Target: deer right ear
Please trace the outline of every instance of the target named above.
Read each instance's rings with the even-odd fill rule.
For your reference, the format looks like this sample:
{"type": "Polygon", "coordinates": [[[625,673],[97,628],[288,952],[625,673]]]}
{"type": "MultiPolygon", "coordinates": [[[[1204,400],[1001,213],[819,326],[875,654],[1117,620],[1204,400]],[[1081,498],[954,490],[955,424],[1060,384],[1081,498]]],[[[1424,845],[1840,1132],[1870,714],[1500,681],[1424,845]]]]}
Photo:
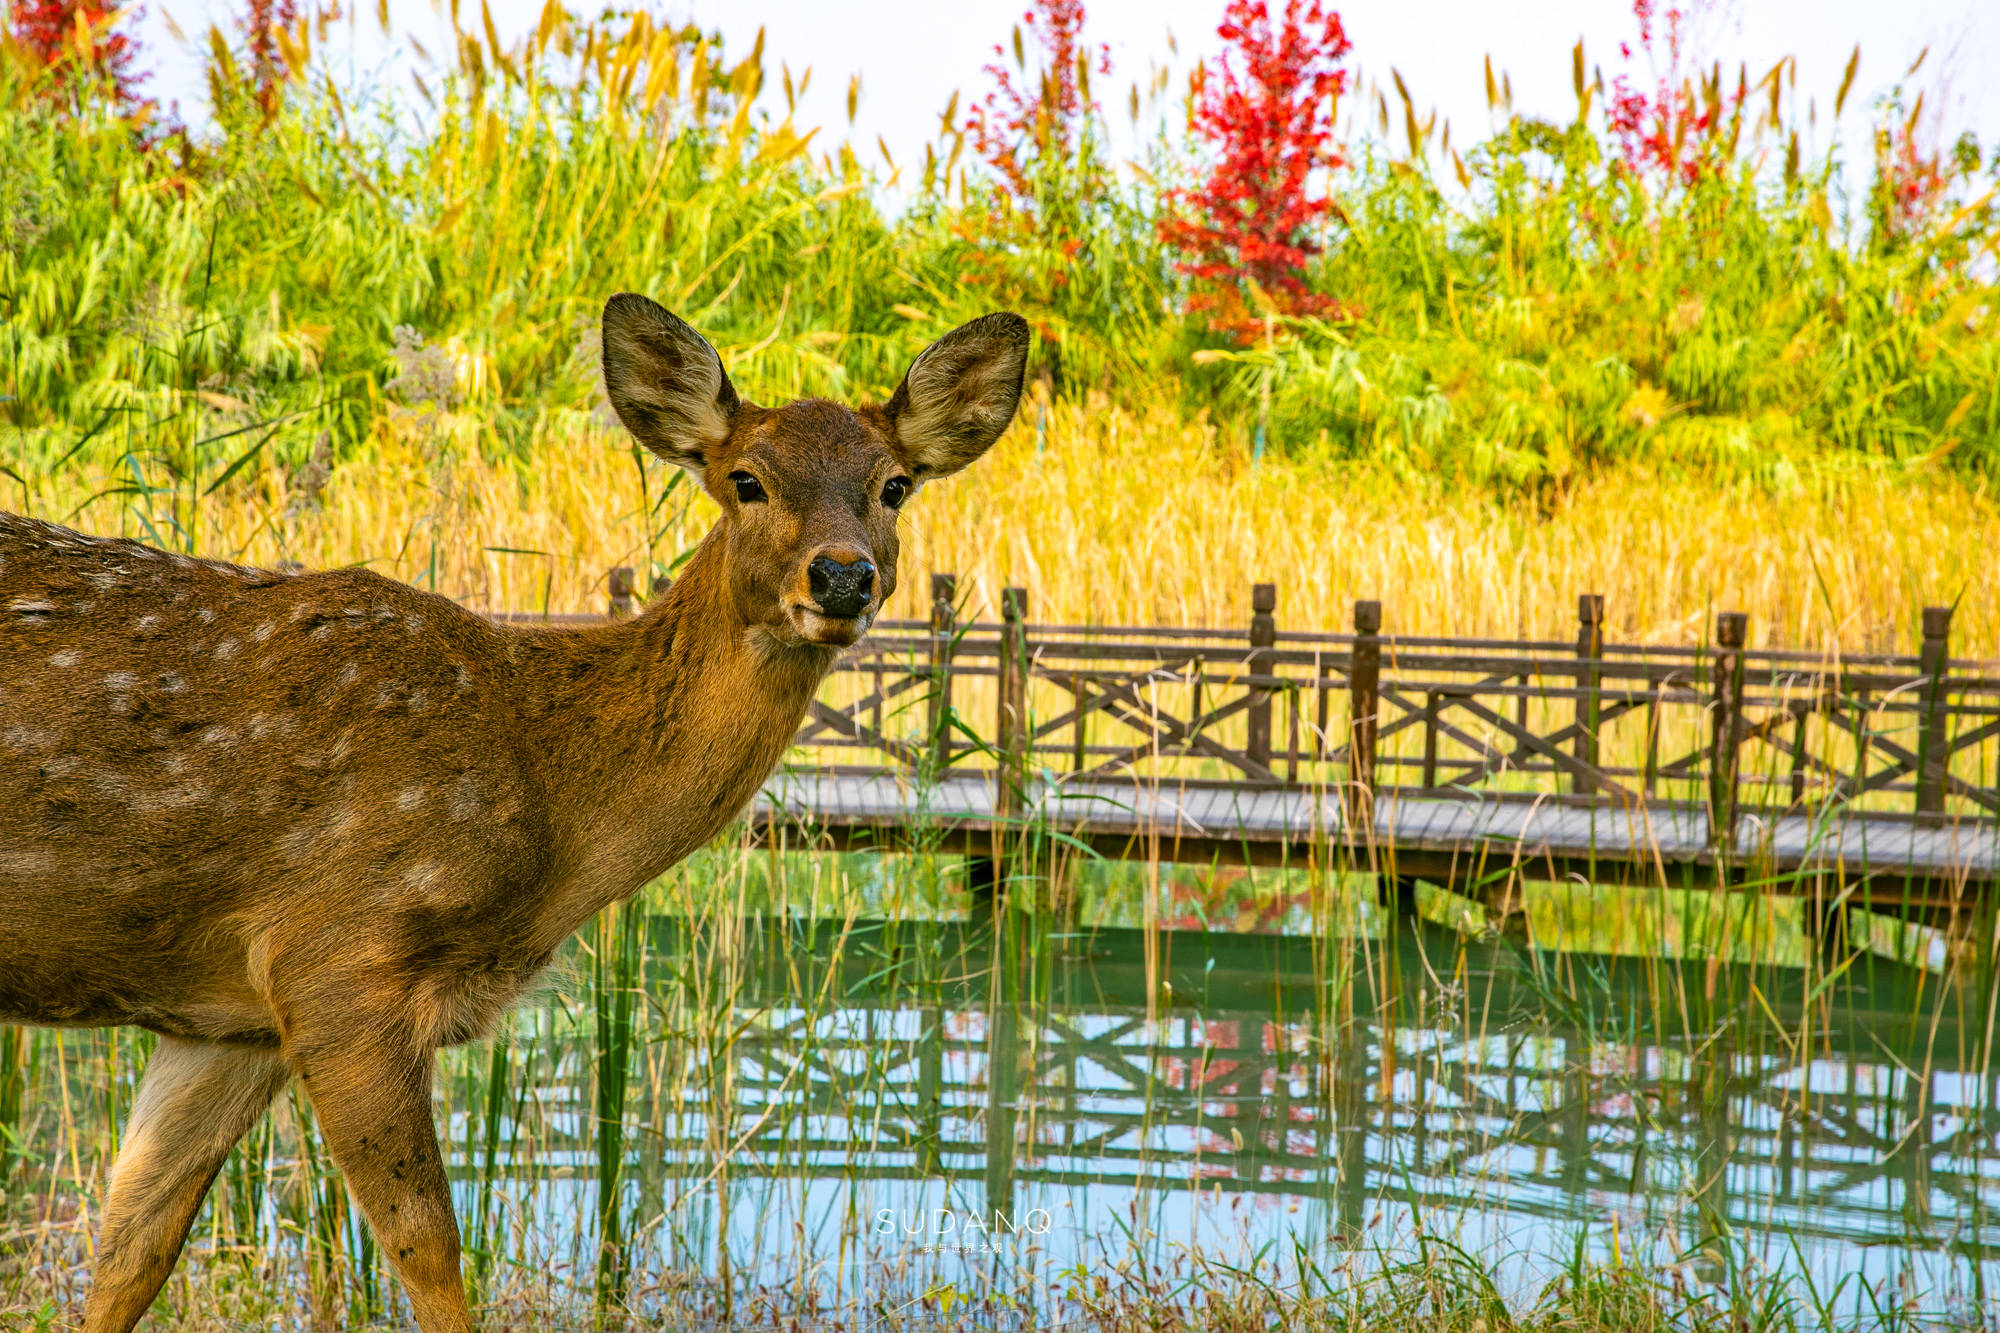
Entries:
{"type": "Polygon", "coordinates": [[[606,393],[620,420],[640,443],[665,460],[698,473],[727,438],[741,402],[714,348],[689,325],[645,296],[622,292],[607,300],[602,320],[602,360],[606,393]]]}

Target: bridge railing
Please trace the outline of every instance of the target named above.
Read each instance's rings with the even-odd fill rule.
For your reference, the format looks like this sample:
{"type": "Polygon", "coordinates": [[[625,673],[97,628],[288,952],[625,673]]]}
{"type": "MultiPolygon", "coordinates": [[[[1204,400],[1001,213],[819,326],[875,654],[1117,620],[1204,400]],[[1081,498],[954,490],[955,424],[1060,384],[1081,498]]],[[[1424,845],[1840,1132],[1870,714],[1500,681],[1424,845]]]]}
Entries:
{"type": "Polygon", "coordinates": [[[892,769],[935,780],[975,771],[1070,782],[1112,779],[1328,789],[1359,807],[1381,792],[1477,795],[1497,799],[1686,804],[1706,808],[1716,829],[1732,828],[1746,813],[1850,808],[1926,821],[2000,818],[2000,662],[1951,658],[1949,608],[1925,609],[1921,652],[1911,656],[1751,648],[1746,616],[1722,612],[1704,642],[1684,646],[1607,643],[1602,598],[1581,597],[1575,641],[1408,636],[1383,633],[1380,604],[1357,602],[1350,633],[1280,631],[1273,585],[1256,586],[1250,623],[1239,629],[1041,624],[1028,619],[1026,590],[1007,589],[999,622],[961,619],[952,576],[937,575],[929,620],[886,621],[844,658],[798,737],[797,759],[822,766],[892,769]]]}
{"type": "MultiPolygon", "coordinates": [[[[1580,596],[1575,639],[1508,639],[1386,634],[1380,603],[1357,601],[1347,632],[1280,629],[1275,585],[1255,584],[1249,623],[1231,628],[1053,624],[1030,620],[1026,589],[1005,589],[999,621],[966,618],[953,574],[934,574],[927,619],[884,619],[840,661],[797,736],[791,762],[824,769],[903,773],[916,780],[1009,776],[1001,797],[1031,778],[1063,783],[1117,780],[1258,788],[1303,786],[1336,794],[1357,813],[1381,793],[1477,796],[1481,799],[1701,808],[1719,838],[1748,815],[1849,810],[1919,823],[2000,822],[2000,660],[1952,656],[1950,607],[1923,609],[1917,654],[1868,654],[1751,647],[1747,616],[1722,611],[1699,643],[1677,645],[1610,642],[1602,596],[1580,596]]],[[[611,571],[611,615],[637,612],[630,570],[611,571]]]]}

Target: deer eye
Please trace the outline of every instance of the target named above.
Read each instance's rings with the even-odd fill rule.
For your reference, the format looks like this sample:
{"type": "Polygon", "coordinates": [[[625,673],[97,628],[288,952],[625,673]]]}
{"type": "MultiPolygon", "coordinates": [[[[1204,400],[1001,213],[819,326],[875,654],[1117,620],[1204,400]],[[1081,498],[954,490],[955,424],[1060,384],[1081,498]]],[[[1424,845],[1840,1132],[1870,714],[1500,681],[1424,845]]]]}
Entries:
{"type": "Polygon", "coordinates": [[[881,495],[881,500],[884,505],[892,510],[899,509],[909,495],[912,484],[908,477],[898,476],[889,480],[885,485],[881,495]]]}
{"type": "Polygon", "coordinates": [[[729,479],[734,483],[738,501],[743,504],[762,502],[768,499],[767,492],[755,476],[746,471],[737,471],[730,474],[729,479]]]}

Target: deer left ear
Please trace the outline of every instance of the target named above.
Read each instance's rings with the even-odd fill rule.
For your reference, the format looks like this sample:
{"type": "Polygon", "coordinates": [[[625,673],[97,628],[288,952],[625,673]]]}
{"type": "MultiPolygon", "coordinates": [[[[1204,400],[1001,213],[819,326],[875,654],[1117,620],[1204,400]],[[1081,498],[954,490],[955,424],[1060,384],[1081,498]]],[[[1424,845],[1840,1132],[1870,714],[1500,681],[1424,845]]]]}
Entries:
{"type": "Polygon", "coordinates": [[[917,481],[928,480],[960,470],[982,456],[1005,430],[1014,416],[1022,390],[1030,335],[1026,320],[1014,313],[992,313],[958,327],[930,346],[917,358],[883,410],[893,427],[896,443],[917,481]]]}

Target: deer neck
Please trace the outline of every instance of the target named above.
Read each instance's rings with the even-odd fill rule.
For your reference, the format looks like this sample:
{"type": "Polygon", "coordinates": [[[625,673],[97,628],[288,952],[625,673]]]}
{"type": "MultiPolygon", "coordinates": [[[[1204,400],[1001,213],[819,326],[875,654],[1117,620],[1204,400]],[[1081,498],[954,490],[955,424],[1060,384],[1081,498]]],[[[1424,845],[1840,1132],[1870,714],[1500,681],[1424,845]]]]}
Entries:
{"type": "Polygon", "coordinates": [[[726,527],[718,526],[702,543],[670,590],[638,618],[584,631],[522,635],[515,653],[533,745],[547,764],[547,798],[566,873],[548,914],[550,927],[564,936],[609,902],[625,897],[714,837],[742,811],[785,752],[838,649],[784,644],[743,619],[728,578],[726,527]]]}

